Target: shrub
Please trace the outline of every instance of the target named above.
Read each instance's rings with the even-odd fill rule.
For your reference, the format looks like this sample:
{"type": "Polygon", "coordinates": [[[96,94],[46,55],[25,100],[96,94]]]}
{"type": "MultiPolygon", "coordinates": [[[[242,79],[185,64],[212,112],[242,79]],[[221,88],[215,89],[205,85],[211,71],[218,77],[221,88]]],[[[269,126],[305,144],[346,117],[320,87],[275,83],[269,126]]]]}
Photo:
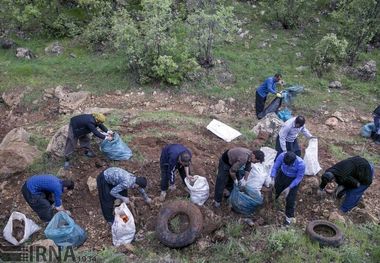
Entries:
{"type": "Polygon", "coordinates": [[[313,64],[312,66],[320,77],[324,72],[329,71],[334,64],[339,61],[345,58],[346,54],[346,49],[348,44],[345,39],[339,40],[335,34],[328,34],[322,38],[320,42],[316,46],[314,52],[315,52],[313,64]]]}
{"type": "Polygon", "coordinates": [[[276,252],[280,252],[284,250],[286,247],[290,247],[296,244],[299,238],[297,232],[293,229],[287,230],[279,229],[271,234],[268,239],[268,243],[271,250],[276,252]]]}

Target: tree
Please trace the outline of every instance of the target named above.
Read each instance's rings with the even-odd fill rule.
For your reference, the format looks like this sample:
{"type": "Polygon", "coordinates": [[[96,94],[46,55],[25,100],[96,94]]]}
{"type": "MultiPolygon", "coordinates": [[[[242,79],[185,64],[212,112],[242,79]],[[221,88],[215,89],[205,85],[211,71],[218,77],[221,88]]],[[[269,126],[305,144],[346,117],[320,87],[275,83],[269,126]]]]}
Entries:
{"type": "Polygon", "coordinates": [[[380,32],[380,0],[368,0],[364,1],[360,0],[341,0],[339,4],[338,10],[333,13],[333,16],[338,23],[338,32],[348,40],[348,52],[347,61],[349,65],[353,65],[356,60],[359,53],[369,42],[373,37],[376,34],[380,32]]]}

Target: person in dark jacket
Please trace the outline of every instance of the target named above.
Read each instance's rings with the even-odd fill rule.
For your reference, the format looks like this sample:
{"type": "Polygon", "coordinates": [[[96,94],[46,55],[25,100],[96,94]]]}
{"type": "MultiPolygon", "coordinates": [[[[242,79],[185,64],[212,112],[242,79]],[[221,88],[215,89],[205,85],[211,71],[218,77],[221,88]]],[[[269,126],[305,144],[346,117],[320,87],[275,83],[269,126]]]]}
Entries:
{"type": "Polygon", "coordinates": [[[190,150],[184,146],[180,144],[169,144],[163,148],[161,154],[160,158],[161,180],[161,192],[160,199],[162,202],[165,200],[168,188],[171,190],[175,190],[175,173],[177,169],[184,183],[185,178],[190,176],[190,167],[192,155],[190,150]]]}
{"type": "Polygon", "coordinates": [[[62,180],[55,176],[50,174],[44,174],[40,175],[35,175],[27,179],[22,188],[22,193],[25,199],[30,206],[37,214],[42,221],[48,222],[52,219],[53,215],[53,210],[52,206],[54,203],[54,208],[58,211],[64,211],[70,215],[69,211],[65,210],[62,204],[62,194],[66,191],[74,189],[74,182],[70,180],[62,180]]]}
{"type": "Polygon", "coordinates": [[[282,95],[276,91],[276,87],[278,83],[279,84],[282,85],[281,74],[277,73],[272,77],[267,78],[257,89],[256,92],[256,98],[255,103],[256,115],[258,119],[262,118],[258,116],[264,111],[265,105],[266,100],[269,93],[275,94],[278,97],[282,97],[282,95]]]}
{"type": "Polygon", "coordinates": [[[237,186],[241,186],[241,179],[244,177],[246,181],[251,170],[251,163],[262,163],[264,160],[264,153],[259,150],[254,150],[252,151],[246,148],[240,147],[236,147],[228,150],[223,153],[219,160],[218,172],[215,186],[214,205],[217,209],[220,207],[223,196],[224,189],[226,188],[228,192],[226,197],[228,197],[233,188],[234,184],[237,186]]]}
{"type": "Polygon", "coordinates": [[[380,144],[380,104],[373,112],[373,116],[374,120],[375,130],[372,136],[373,139],[376,144],[380,144]]]}
{"type": "Polygon", "coordinates": [[[85,149],[85,155],[90,158],[95,156],[94,152],[91,150],[90,143],[90,138],[88,134],[93,133],[97,137],[103,140],[105,139],[112,140],[112,136],[113,132],[109,130],[104,126],[105,118],[104,114],[98,113],[91,114],[84,114],[72,117],[70,121],[68,136],[66,142],[64,154],[65,158],[64,168],[69,170],[70,164],[69,165],[70,155],[74,152],[76,147],[79,139],[80,147],[85,149]],[[100,128],[101,132],[96,128],[100,128]]]}
{"type": "Polygon", "coordinates": [[[342,204],[340,208],[341,212],[345,213],[349,211],[357,205],[361,198],[364,192],[371,184],[373,179],[374,173],[374,169],[373,165],[369,163],[366,159],[359,156],[355,156],[341,161],[337,163],[333,166],[327,169],[323,175],[318,193],[319,195],[323,195],[325,190],[326,185],[333,180],[338,184],[335,193],[337,198],[341,198],[345,194],[345,199],[342,204]]]}

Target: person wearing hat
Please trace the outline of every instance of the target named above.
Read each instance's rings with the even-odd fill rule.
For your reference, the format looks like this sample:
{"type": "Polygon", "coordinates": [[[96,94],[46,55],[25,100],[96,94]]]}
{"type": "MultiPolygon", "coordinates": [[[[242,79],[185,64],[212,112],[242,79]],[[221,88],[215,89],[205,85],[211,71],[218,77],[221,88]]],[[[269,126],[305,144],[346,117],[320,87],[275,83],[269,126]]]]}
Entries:
{"type": "Polygon", "coordinates": [[[223,194],[225,187],[228,191],[226,197],[228,197],[233,188],[234,184],[237,186],[241,186],[242,182],[241,179],[244,177],[246,181],[251,170],[251,163],[262,163],[264,160],[264,153],[259,150],[254,150],[252,151],[246,148],[240,147],[236,147],[225,151],[219,159],[219,163],[217,177],[215,185],[214,203],[214,207],[219,208],[223,197],[223,194]]]}
{"type": "Polygon", "coordinates": [[[275,161],[271,171],[271,179],[272,177],[271,185],[274,185],[276,200],[282,194],[286,197],[285,220],[285,225],[288,225],[295,221],[294,219],[295,209],[295,204],[299,185],[302,180],[304,176],[305,170],[305,164],[302,158],[298,156],[293,152],[288,151],[288,152],[281,153],[275,161]]]}
{"type": "Polygon", "coordinates": [[[42,174],[40,175],[34,175],[27,179],[22,188],[22,193],[25,199],[30,206],[37,214],[42,221],[48,222],[52,219],[53,215],[53,207],[58,211],[64,211],[70,215],[69,211],[65,210],[62,204],[62,194],[67,191],[74,189],[74,182],[70,180],[60,180],[57,176],[49,174],[42,174]]]}
{"type": "Polygon", "coordinates": [[[97,178],[97,185],[101,208],[104,217],[108,224],[112,225],[114,218],[113,212],[114,204],[114,199],[119,199],[126,204],[130,203],[128,196],[128,189],[137,189],[143,197],[145,202],[149,204],[151,200],[146,193],[145,189],[147,185],[147,181],[145,177],[137,177],[131,173],[121,168],[115,167],[110,167],[99,174],[97,178]]]}
{"type": "Polygon", "coordinates": [[[322,177],[320,188],[318,191],[318,195],[324,195],[326,185],[334,180],[338,185],[335,192],[335,196],[339,199],[345,194],[345,199],[340,207],[340,212],[346,213],[356,206],[360,200],[364,192],[372,183],[374,175],[374,167],[366,159],[359,156],[355,156],[341,161],[326,170],[322,177]]]}
{"type": "Polygon", "coordinates": [[[164,147],[161,152],[160,160],[161,178],[161,190],[160,199],[162,202],[165,200],[168,188],[171,190],[175,190],[175,173],[177,169],[184,184],[185,177],[190,177],[190,167],[192,155],[190,150],[181,144],[169,144],[164,147]]]}
{"type": "Polygon", "coordinates": [[[103,140],[105,139],[112,140],[112,136],[113,132],[109,130],[104,126],[105,118],[104,114],[98,113],[91,114],[82,114],[71,118],[70,121],[68,135],[66,142],[64,154],[65,158],[64,168],[69,169],[70,165],[69,163],[70,159],[70,155],[74,152],[77,145],[78,139],[79,141],[80,147],[85,149],[85,155],[91,158],[95,156],[95,153],[91,150],[90,143],[90,139],[89,134],[92,133],[97,137],[103,140]],[[101,132],[96,128],[100,128],[101,132]]]}
{"type": "Polygon", "coordinates": [[[283,152],[289,151],[294,152],[297,156],[301,157],[301,149],[298,143],[297,138],[299,133],[303,133],[308,139],[315,138],[309,131],[305,126],[305,118],[302,116],[298,116],[290,119],[285,122],[281,128],[278,135],[276,140],[276,144],[275,148],[277,152],[276,158],[283,152]]]}

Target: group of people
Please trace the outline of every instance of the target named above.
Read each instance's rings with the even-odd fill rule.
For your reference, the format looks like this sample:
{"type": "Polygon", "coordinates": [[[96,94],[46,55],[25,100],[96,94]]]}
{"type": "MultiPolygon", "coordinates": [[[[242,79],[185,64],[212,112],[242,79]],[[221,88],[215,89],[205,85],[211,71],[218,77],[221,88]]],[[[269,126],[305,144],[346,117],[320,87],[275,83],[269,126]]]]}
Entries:
{"type": "MultiPolygon", "coordinates": [[[[270,175],[270,183],[274,188],[276,200],[281,194],[286,198],[285,215],[285,224],[291,224],[294,220],[296,199],[299,186],[304,176],[305,170],[305,164],[301,156],[301,149],[297,140],[297,136],[301,133],[308,139],[315,138],[305,126],[306,119],[302,116],[296,116],[286,121],[281,128],[276,139],[276,148],[277,154],[270,175]]],[[[346,196],[340,207],[341,213],[346,213],[357,205],[362,195],[372,182],[374,171],[373,165],[364,158],[357,156],[342,161],[327,169],[322,177],[318,195],[323,196],[325,192],[325,186],[334,180],[338,185],[336,192],[337,199],[346,196]]],[[[265,154],[261,150],[237,147],[226,150],[220,157],[216,180],[213,204],[215,208],[220,208],[224,196],[228,198],[234,187],[243,188],[252,168],[252,164],[261,163],[265,160],[265,154]]],[[[148,204],[152,202],[145,190],[148,183],[146,178],[137,176],[119,167],[110,167],[101,172],[97,178],[97,186],[102,213],[107,223],[111,225],[114,220],[113,209],[115,200],[119,198],[122,202],[129,203],[128,190],[137,189],[148,204]]],[[[66,210],[62,204],[62,193],[74,190],[74,182],[70,180],[63,180],[51,174],[31,176],[22,187],[22,194],[29,205],[35,211],[42,221],[49,222],[53,216],[54,210],[70,212],[66,210]]],[[[106,119],[104,115],[100,113],[77,115],[70,120],[69,131],[65,149],[65,158],[64,169],[70,169],[71,157],[79,141],[80,147],[84,149],[84,154],[91,159],[95,155],[90,146],[90,133],[103,140],[112,140],[113,132],[103,125],[106,119]]],[[[190,149],[181,144],[169,144],[162,149],[160,158],[161,180],[160,187],[161,191],[159,199],[164,202],[168,190],[173,191],[175,187],[175,177],[177,169],[186,189],[185,178],[193,180],[191,169],[192,154],[190,149]]],[[[282,95],[276,91],[276,85],[281,83],[281,75],[277,74],[267,79],[258,89],[256,93],[256,114],[262,112],[268,93],[272,93],[279,97],[282,95]]],[[[378,140],[380,135],[380,105],[375,111],[375,122],[378,128],[378,140]]]]}

